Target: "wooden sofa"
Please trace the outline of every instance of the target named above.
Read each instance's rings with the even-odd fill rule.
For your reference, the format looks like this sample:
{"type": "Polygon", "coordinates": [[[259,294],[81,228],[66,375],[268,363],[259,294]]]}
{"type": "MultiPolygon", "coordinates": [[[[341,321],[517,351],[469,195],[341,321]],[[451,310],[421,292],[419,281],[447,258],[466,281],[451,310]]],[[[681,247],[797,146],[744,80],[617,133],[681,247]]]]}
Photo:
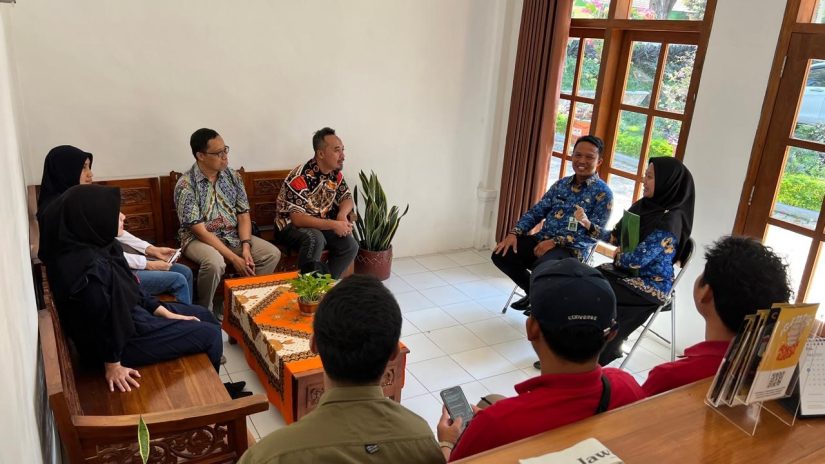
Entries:
{"type": "Polygon", "coordinates": [[[63,334],[44,274],[43,287],[46,309],[39,310],[39,327],[48,397],[60,437],[70,462],[131,463],[140,461],[137,449],[137,425],[141,415],[147,424],[151,438],[150,462],[191,462],[234,463],[255,440],[247,429],[246,416],[269,409],[265,395],[258,395],[232,400],[226,391],[219,376],[205,354],[199,354],[140,368],[140,388],[125,393],[109,391],[103,377],[103,370],[91,371],[79,367],[63,334]]]}

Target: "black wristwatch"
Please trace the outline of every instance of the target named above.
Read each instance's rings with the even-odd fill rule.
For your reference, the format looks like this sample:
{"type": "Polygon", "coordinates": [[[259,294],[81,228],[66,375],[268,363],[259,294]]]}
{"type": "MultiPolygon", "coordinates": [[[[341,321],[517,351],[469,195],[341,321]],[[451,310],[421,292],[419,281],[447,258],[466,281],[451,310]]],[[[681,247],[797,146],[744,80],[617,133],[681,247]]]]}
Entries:
{"type": "Polygon", "coordinates": [[[241,245],[243,245],[245,243],[250,245],[250,249],[252,245],[252,240],[250,239],[246,239],[244,240],[240,240],[241,245]]]}

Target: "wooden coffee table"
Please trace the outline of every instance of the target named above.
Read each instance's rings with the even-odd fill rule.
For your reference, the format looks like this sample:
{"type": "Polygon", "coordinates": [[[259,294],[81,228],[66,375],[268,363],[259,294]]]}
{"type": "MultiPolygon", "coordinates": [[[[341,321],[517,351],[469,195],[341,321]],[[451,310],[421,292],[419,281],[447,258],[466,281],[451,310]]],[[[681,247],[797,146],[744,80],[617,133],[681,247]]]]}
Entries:
{"type": "MultiPolygon", "coordinates": [[[[297,296],[290,290],[288,281],[297,276],[297,271],[249,278],[229,279],[225,281],[224,317],[222,326],[229,336],[238,341],[249,365],[265,387],[269,401],[279,409],[287,423],[298,420],[316,407],[324,390],[323,368],[319,357],[311,352],[309,345],[312,332],[312,316],[301,316],[297,306],[297,296]]],[[[409,351],[402,343],[400,355],[388,365],[381,382],[385,395],[400,403],[405,377],[406,356],[409,351]]]]}

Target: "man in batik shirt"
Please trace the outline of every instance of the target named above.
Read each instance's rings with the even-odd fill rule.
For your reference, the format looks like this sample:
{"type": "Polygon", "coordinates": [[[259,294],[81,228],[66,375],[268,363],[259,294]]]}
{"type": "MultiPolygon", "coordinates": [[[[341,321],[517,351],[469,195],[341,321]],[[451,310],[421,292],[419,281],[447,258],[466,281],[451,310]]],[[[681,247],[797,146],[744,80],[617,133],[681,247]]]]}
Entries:
{"type": "Polygon", "coordinates": [[[263,275],[273,273],[280,259],[280,251],[273,244],[252,235],[248,201],[243,182],[238,172],[228,167],[229,148],[215,130],[203,128],[194,132],[189,141],[196,163],[177,180],[174,197],[180,223],[179,238],[184,255],[199,265],[196,303],[212,310],[213,296],[228,263],[232,265],[236,273],[241,276],[263,275]]]}
{"type": "Polygon", "coordinates": [[[587,230],[579,225],[574,215],[576,206],[582,207],[592,222],[603,228],[610,216],[613,195],[606,183],[599,178],[597,171],[602,162],[603,141],[597,137],[588,135],[580,138],[575,143],[572,155],[573,175],[561,179],[554,183],[538,203],[529,209],[502,241],[498,243],[492,255],[492,262],[526,292],[524,297],[510,306],[518,310],[527,310],[529,306],[529,293],[530,271],[543,261],[575,257],[581,260],[595,247],[596,239],[590,236],[587,230]],[[543,220],[544,224],[536,235],[528,233],[543,220]]]}
{"type": "Polygon", "coordinates": [[[348,218],[354,207],[352,195],[341,172],[345,158],[344,145],[333,129],[326,127],[314,133],[312,140],[315,156],[307,162],[293,169],[286,178],[277,198],[276,241],[298,251],[298,267],[302,273],[314,271],[329,273],[336,279],[349,267],[358,251],[358,245],[352,234],[353,225],[348,218]],[[329,248],[328,264],[320,262],[323,249],[329,248]]]}

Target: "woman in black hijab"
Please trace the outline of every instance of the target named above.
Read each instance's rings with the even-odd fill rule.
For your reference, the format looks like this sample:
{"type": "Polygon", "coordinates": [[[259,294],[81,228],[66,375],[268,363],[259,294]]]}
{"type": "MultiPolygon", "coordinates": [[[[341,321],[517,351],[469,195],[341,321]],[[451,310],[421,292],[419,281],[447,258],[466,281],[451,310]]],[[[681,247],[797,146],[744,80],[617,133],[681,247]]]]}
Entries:
{"type": "MultiPolygon", "coordinates": [[[[639,244],[634,251],[626,253],[619,249],[612,264],[598,267],[611,283],[617,299],[618,335],[605,347],[600,358],[600,364],[605,365],[622,356],[621,346],[625,339],[645,322],[671,291],[674,277],[673,265],[684,258],[685,247],[690,237],[693,219],[695,194],[692,175],[682,162],[673,157],[651,158],[643,183],[643,197],[632,205],[628,210],[640,216],[639,244]]],[[[592,235],[597,237],[602,235],[598,228],[591,224],[582,210],[578,209],[576,215],[580,223],[589,229],[592,235]]],[[[619,236],[622,226],[620,220],[609,235],[609,241],[616,246],[620,244],[619,236]]]]}
{"type": "Polygon", "coordinates": [[[48,224],[45,211],[61,194],[74,185],[83,185],[92,183],[92,173],[91,168],[93,160],[93,155],[70,145],[63,145],[54,148],[47,154],[44,164],[44,168],[38,197],[36,218],[37,217],[40,235],[40,241],[38,251],[38,256],[43,262],[51,251],[50,247],[56,240],[54,229],[48,224]]]}
{"type": "Polygon", "coordinates": [[[105,376],[111,390],[127,391],[139,386],[135,367],[202,352],[206,353],[217,371],[222,352],[221,328],[210,312],[200,307],[175,303],[160,303],[140,289],[123,256],[123,250],[115,238],[122,229],[124,216],[120,212],[120,192],[118,188],[95,185],[79,185],[69,189],[49,205],[43,214],[54,231],[54,241],[45,261],[48,277],[61,322],[67,334],[74,341],[83,362],[105,366],[105,376]]]}
{"type": "MultiPolygon", "coordinates": [[[[127,232],[123,232],[117,239],[126,247],[125,257],[129,266],[138,277],[142,288],[152,295],[171,294],[178,302],[191,303],[193,274],[189,268],[181,264],[168,262],[176,252],[173,248],[155,246],[127,232]]],[[[48,206],[65,191],[73,186],[91,184],[93,179],[91,168],[93,155],[72,146],[64,145],[53,148],[46,156],[38,201],[37,215],[40,234],[40,241],[38,255],[43,262],[51,251],[50,247],[56,240],[55,229],[48,224],[44,213],[48,206]]]]}
{"type": "Polygon", "coordinates": [[[81,184],[90,184],[93,178],[92,171],[93,155],[70,145],[61,145],[50,150],[45,159],[43,172],[38,199],[38,220],[49,204],[70,187],[81,184]]]}

